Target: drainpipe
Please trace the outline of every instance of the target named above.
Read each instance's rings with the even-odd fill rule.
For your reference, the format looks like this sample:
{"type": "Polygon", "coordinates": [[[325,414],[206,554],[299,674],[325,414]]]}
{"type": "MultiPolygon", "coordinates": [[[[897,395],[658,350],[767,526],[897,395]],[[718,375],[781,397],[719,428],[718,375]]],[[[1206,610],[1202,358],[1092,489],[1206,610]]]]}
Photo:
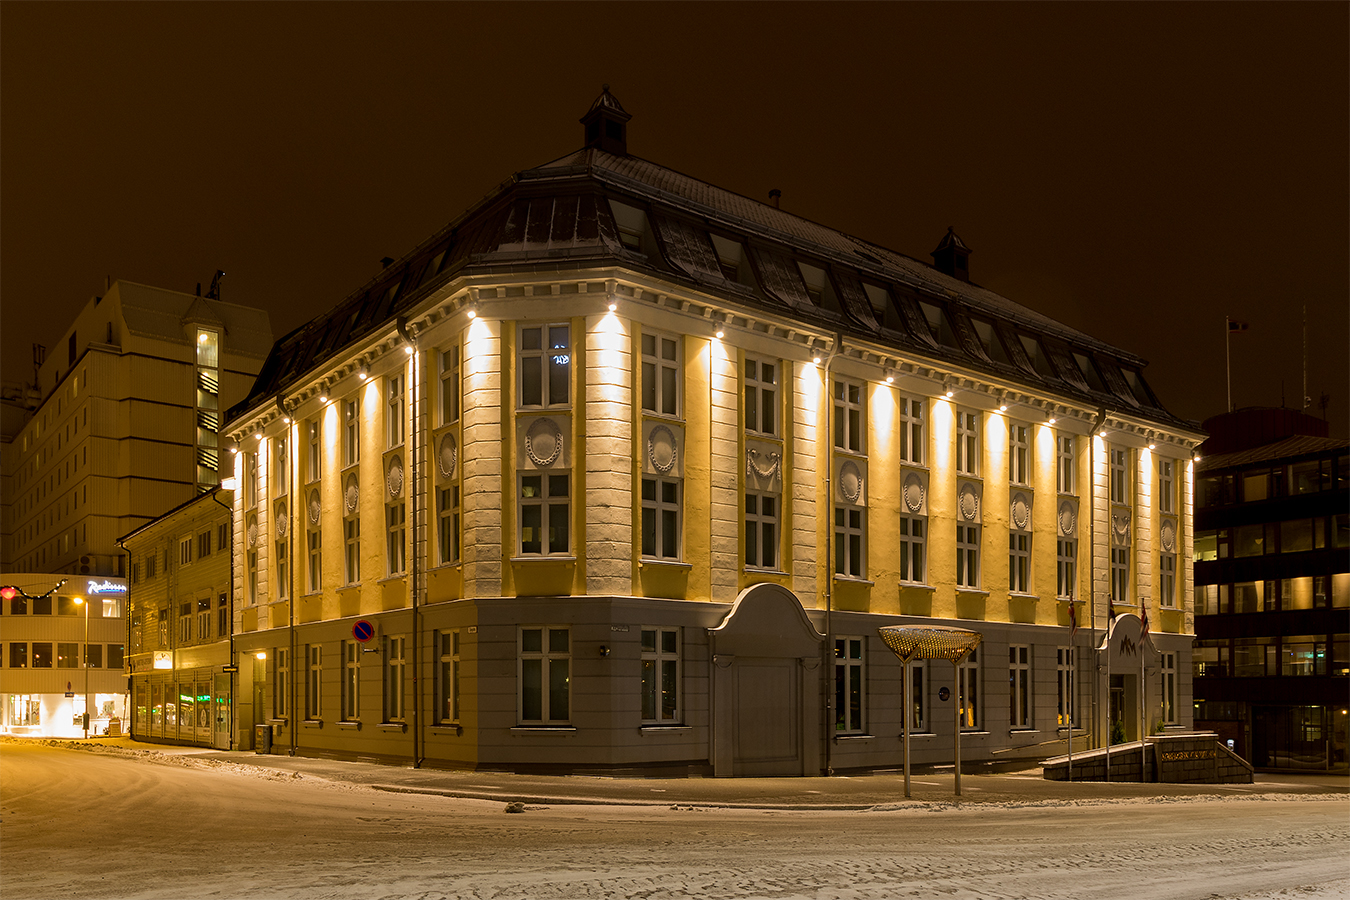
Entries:
{"type": "Polygon", "coordinates": [[[422,486],[419,477],[421,471],[420,460],[422,449],[421,411],[422,373],[419,350],[415,340],[409,330],[407,316],[399,316],[396,323],[398,332],[408,348],[411,364],[410,394],[409,463],[408,495],[412,534],[410,558],[410,601],[412,616],[411,638],[412,702],[412,740],[411,755],[413,768],[420,768],[422,760],[420,742],[420,716],[421,696],[419,672],[420,658],[419,649],[421,636],[419,599],[423,569],[421,555],[425,547],[421,511],[422,486]]]}
{"type": "Polygon", "coordinates": [[[822,677],[824,720],[824,775],[833,776],[832,759],[832,743],[834,727],[833,714],[833,694],[831,690],[833,667],[832,618],[832,588],[834,572],[833,548],[834,544],[834,509],[832,489],[832,476],[833,444],[832,421],[833,406],[830,379],[832,365],[841,350],[843,337],[842,332],[836,332],[834,342],[825,364],[822,383],[825,397],[825,476],[827,540],[825,582],[825,637],[823,650],[824,660],[822,677]]]}
{"type": "MultiPolygon", "coordinates": [[[[127,722],[126,734],[136,741],[134,729],[136,720],[135,711],[135,698],[130,668],[131,646],[131,610],[133,597],[132,578],[132,555],[120,538],[115,542],[126,555],[126,564],[127,592],[124,608],[126,643],[124,647],[124,664],[128,670],[127,692],[129,696],[129,703],[127,707],[130,711],[125,717],[127,722]]],[[[86,636],[86,655],[88,641],[86,636]]]]}
{"type": "MultiPolygon", "coordinates": [[[[238,674],[238,664],[235,651],[235,630],[233,622],[234,567],[233,507],[225,504],[219,500],[219,493],[222,488],[219,483],[210,493],[214,502],[226,509],[228,516],[228,526],[230,537],[228,607],[230,625],[229,632],[229,660],[236,670],[231,676],[229,722],[229,749],[233,749],[235,741],[235,715],[238,674]]],[[[237,455],[232,455],[232,459],[237,460],[237,455]]]]}
{"type": "MultiPolygon", "coordinates": [[[[1092,719],[1095,745],[1101,747],[1102,733],[1099,729],[1099,696],[1100,688],[1099,669],[1097,657],[1096,616],[1095,561],[1095,443],[1097,436],[1107,417],[1107,410],[1101,407],[1093,423],[1089,437],[1089,450],[1090,468],[1088,484],[1089,516],[1089,607],[1091,612],[1092,656],[1092,719]]],[[[1107,734],[1108,763],[1106,775],[1109,782],[1109,734],[1107,734]]],[[[1070,740],[1072,740],[1072,721],[1070,727],[1070,740]]]]}

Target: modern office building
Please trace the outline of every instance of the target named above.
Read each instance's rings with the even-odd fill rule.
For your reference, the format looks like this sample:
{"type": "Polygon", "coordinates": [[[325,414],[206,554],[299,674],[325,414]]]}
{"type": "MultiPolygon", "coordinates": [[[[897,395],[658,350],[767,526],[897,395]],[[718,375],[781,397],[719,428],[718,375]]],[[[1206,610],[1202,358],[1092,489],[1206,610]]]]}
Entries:
{"type": "Polygon", "coordinates": [[[1345,769],[1350,698],[1350,441],[1328,437],[1327,422],[1294,410],[1253,408],[1217,416],[1203,423],[1211,435],[1204,444],[1197,474],[1195,702],[1195,724],[1216,731],[1259,769],[1345,769]]]}
{"type": "Polygon", "coordinates": [[[927,264],[629,154],[628,115],[606,89],[584,117],[584,148],[514,177],[315,320],[276,342],[249,397],[229,412],[227,430],[238,451],[234,525],[239,737],[272,722],[275,747],[302,754],[522,770],[794,775],[900,766],[903,720],[909,716],[914,763],[950,763],[957,724],[966,759],[1046,758],[1064,751],[1073,717],[1081,746],[1102,741],[1109,716],[1127,731],[1190,726],[1192,455],[1202,433],[1165,410],[1143,378],[1144,360],[980,287],[971,279],[968,247],[949,229],[927,264]],[[944,624],[979,631],[984,643],[959,665],[916,665],[912,708],[901,703],[901,666],[876,629],[895,623],[944,624]],[[1111,658],[1098,651],[1114,606],[1111,658]]]}
{"type": "Polygon", "coordinates": [[[119,578],[27,573],[0,574],[0,647],[3,651],[3,666],[0,670],[0,733],[23,736],[74,737],[120,731],[126,719],[127,682],[124,672],[126,582],[119,578]],[[82,718],[87,711],[90,717],[87,729],[82,718]]]}
{"type": "Polygon", "coordinates": [[[51,352],[37,355],[36,384],[5,390],[4,438],[0,446],[0,570],[125,577],[115,539],[218,483],[221,417],[224,409],[246,396],[273,340],[265,311],[217,300],[117,280],[88,302],[51,352]]]}
{"type": "Polygon", "coordinates": [[[129,560],[128,668],[130,673],[131,706],[130,733],[138,740],[232,748],[233,679],[231,645],[231,492],[220,487],[195,497],[118,540],[129,560]]]}

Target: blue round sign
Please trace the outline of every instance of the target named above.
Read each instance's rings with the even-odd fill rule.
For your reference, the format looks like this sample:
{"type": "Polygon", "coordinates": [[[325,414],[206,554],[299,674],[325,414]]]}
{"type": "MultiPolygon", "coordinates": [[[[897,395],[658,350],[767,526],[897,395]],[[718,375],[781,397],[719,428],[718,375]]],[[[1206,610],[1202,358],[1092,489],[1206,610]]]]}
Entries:
{"type": "Polygon", "coordinates": [[[375,631],[373,624],[366,620],[359,620],[354,623],[352,630],[353,637],[358,641],[363,643],[369,641],[373,638],[375,631]]]}

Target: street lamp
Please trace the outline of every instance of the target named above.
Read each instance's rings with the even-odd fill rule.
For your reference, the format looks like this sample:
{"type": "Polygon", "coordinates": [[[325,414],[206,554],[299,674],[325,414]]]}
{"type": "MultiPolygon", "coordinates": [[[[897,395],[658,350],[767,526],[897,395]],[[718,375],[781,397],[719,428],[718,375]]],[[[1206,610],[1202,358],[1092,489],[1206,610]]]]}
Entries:
{"type": "Polygon", "coordinates": [[[73,597],[74,602],[84,607],[85,633],[84,637],[83,654],[85,710],[83,717],[83,727],[85,740],[89,735],[90,711],[89,694],[89,655],[88,651],[89,623],[89,605],[83,597],[73,597]]]}

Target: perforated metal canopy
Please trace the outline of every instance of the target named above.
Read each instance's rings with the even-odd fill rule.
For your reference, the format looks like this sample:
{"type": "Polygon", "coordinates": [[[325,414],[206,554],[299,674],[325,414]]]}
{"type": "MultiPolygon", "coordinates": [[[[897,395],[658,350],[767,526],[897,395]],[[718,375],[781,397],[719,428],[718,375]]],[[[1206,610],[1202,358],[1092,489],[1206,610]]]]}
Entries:
{"type": "Polygon", "coordinates": [[[893,625],[878,628],[879,635],[895,654],[905,663],[918,659],[941,659],[957,662],[981,644],[984,635],[971,630],[935,625],[893,625]]]}

